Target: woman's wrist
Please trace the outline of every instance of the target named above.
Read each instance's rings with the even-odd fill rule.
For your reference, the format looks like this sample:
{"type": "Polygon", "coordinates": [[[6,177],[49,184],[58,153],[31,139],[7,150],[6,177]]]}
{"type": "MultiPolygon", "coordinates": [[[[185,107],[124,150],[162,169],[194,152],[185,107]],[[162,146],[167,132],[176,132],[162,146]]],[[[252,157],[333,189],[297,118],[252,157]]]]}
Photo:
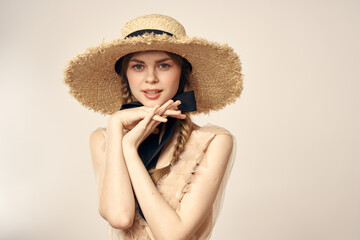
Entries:
{"type": "Polygon", "coordinates": [[[127,138],[126,133],[123,138],[122,145],[124,150],[125,149],[130,151],[130,150],[134,152],[134,151],[137,152],[138,147],[135,142],[134,142],[127,138]]]}
{"type": "Polygon", "coordinates": [[[125,159],[126,162],[126,159],[129,159],[129,156],[133,156],[134,154],[138,155],[137,148],[134,144],[127,143],[126,141],[123,141],[122,145],[123,147],[123,152],[125,159]]]}
{"type": "Polygon", "coordinates": [[[124,129],[124,127],[123,123],[122,123],[119,115],[113,115],[112,117],[111,115],[108,121],[108,128],[116,129],[120,131],[120,129],[122,133],[124,129]]]}

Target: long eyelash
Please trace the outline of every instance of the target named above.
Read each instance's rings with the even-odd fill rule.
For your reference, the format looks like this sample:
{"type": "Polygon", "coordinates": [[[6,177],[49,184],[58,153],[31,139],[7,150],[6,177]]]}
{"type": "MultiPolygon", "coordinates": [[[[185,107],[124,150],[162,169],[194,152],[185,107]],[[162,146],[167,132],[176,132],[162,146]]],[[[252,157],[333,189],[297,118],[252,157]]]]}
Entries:
{"type": "Polygon", "coordinates": [[[163,64],[160,64],[160,66],[165,65],[162,67],[170,67],[170,64],[165,63],[161,63],[163,64]]]}
{"type": "Polygon", "coordinates": [[[134,65],[130,68],[137,69],[144,67],[143,66],[139,64],[136,64],[134,65]]]}

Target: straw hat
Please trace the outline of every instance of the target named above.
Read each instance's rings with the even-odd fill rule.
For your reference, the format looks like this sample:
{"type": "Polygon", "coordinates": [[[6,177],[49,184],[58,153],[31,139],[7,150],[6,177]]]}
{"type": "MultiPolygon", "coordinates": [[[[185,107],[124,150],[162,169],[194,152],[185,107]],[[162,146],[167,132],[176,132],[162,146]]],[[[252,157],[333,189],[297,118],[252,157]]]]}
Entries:
{"type": "Polygon", "coordinates": [[[151,50],[157,50],[175,53],[187,59],[192,64],[192,72],[190,86],[188,90],[194,90],[197,104],[197,113],[207,113],[211,110],[218,110],[233,102],[240,96],[242,89],[242,78],[240,61],[238,56],[229,45],[220,44],[200,38],[187,36],[184,27],[172,17],[156,14],[150,14],[130,21],[123,26],[119,39],[108,42],[101,42],[98,46],[91,47],[82,53],[70,59],[64,71],[64,82],[69,86],[71,94],[84,106],[104,114],[111,114],[117,111],[122,106],[120,84],[123,79],[115,70],[115,64],[118,59],[130,53],[151,50]]]}

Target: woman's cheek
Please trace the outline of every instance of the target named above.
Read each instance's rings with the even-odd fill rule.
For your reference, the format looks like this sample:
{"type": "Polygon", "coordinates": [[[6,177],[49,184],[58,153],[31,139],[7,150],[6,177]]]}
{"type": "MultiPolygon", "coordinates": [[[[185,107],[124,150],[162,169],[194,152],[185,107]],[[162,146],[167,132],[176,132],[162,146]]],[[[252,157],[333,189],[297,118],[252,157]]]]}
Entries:
{"type": "Polygon", "coordinates": [[[176,70],[175,72],[168,72],[170,73],[166,76],[167,82],[166,80],[167,86],[168,87],[176,88],[176,90],[175,88],[176,92],[179,84],[180,78],[180,72],[179,74],[176,70]]]}
{"type": "Polygon", "coordinates": [[[141,82],[141,78],[136,74],[130,74],[127,76],[128,80],[131,90],[136,90],[140,88],[141,82]]]}

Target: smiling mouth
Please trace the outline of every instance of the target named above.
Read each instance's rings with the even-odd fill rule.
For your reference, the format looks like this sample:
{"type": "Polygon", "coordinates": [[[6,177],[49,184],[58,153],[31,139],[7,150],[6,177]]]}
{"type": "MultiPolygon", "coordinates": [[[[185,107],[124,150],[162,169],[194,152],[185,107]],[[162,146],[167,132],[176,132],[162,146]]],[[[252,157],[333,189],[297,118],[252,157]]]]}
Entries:
{"type": "Polygon", "coordinates": [[[156,91],[143,91],[148,94],[154,94],[159,93],[162,91],[160,90],[156,91]]]}
{"type": "Polygon", "coordinates": [[[160,97],[161,93],[164,90],[158,89],[146,89],[142,91],[144,93],[145,97],[151,100],[154,100],[160,97]]]}
{"type": "Polygon", "coordinates": [[[144,93],[149,94],[155,94],[159,93],[163,91],[162,89],[148,89],[150,88],[142,90],[144,93]]]}

